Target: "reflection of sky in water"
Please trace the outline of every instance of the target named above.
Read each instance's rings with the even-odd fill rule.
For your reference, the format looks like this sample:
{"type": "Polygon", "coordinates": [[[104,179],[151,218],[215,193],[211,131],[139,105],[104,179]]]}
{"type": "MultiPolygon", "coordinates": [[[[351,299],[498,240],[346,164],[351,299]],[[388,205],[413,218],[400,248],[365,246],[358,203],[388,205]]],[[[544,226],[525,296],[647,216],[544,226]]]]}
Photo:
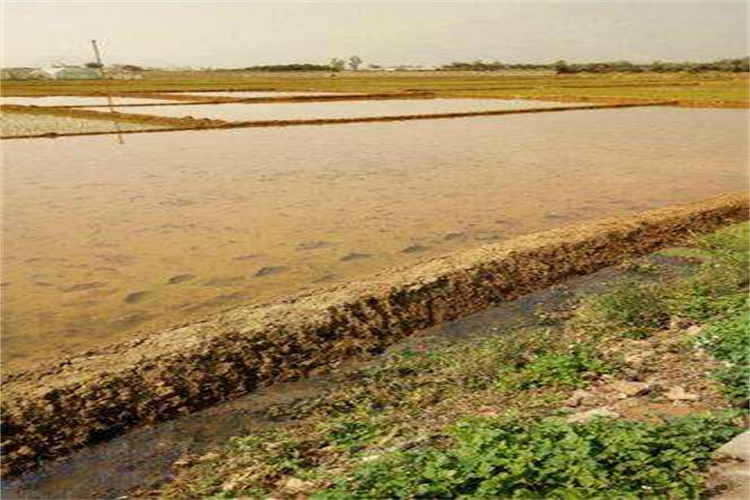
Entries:
{"type": "Polygon", "coordinates": [[[373,116],[386,116],[484,111],[491,110],[580,106],[580,103],[562,103],[541,101],[491,99],[408,99],[404,100],[376,100],[288,103],[189,105],[124,108],[122,112],[177,117],[191,116],[197,118],[210,118],[230,121],[327,118],[343,118],[373,116]]]}
{"type": "Polygon", "coordinates": [[[697,199],[746,186],[747,111],[643,108],[410,122],[142,134],[128,135],[123,147],[112,137],[86,137],[51,140],[9,141],[4,144],[3,307],[5,368],[12,369],[31,361],[83,349],[151,329],[178,323],[238,304],[263,302],[300,290],[361,277],[384,268],[579,221],[697,199]]]}

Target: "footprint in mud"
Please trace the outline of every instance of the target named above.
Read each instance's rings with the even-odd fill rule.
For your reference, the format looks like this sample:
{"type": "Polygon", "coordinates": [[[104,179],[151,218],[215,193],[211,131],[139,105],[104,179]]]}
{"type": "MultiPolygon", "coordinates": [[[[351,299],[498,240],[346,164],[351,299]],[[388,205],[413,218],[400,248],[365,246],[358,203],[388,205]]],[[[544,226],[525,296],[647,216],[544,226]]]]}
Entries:
{"type": "Polygon", "coordinates": [[[240,292],[242,291],[228,294],[222,294],[208,300],[196,303],[185,304],[180,307],[184,310],[190,312],[210,307],[215,307],[228,304],[242,299],[246,300],[250,298],[250,294],[247,292],[240,292]]]}
{"type": "Polygon", "coordinates": [[[443,239],[447,241],[462,239],[466,237],[466,233],[464,232],[451,232],[453,233],[448,233],[443,236],[443,239]]]}
{"type": "Polygon", "coordinates": [[[134,304],[139,303],[145,300],[152,295],[152,292],[146,291],[139,291],[137,292],[133,292],[126,295],[123,301],[128,304],[134,304]]]}
{"type": "Polygon", "coordinates": [[[331,246],[331,243],[326,241],[315,241],[303,243],[297,246],[297,250],[312,250],[326,247],[331,246]]]}
{"type": "Polygon", "coordinates": [[[243,261],[247,260],[251,260],[261,256],[258,254],[244,254],[246,255],[241,255],[233,258],[233,260],[243,261]]]}
{"type": "Polygon", "coordinates": [[[572,216],[563,214],[554,213],[552,214],[548,214],[543,216],[543,219],[548,220],[566,220],[572,218],[570,217],[572,216]]]}
{"type": "Polygon", "coordinates": [[[355,261],[359,260],[368,259],[372,257],[372,254],[353,252],[350,253],[340,258],[341,261],[355,261]]]}
{"type": "Polygon", "coordinates": [[[195,276],[191,274],[179,274],[181,275],[176,275],[171,277],[167,280],[167,284],[171,285],[176,284],[184,283],[185,282],[195,279],[195,276]]]}
{"type": "Polygon", "coordinates": [[[475,236],[475,239],[481,241],[492,241],[500,239],[499,235],[495,233],[483,233],[475,236]]]}
{"type": "Polygon", "coordinates": [[[62,291],[67,293],[70,292],[75,292],[88,290],[100,288],[104,287],[108,284],[105,282],[90,282],[88,283],[82,283],[70,286],[62,289],[62,291]]]}
{"type": "Polygon", "coordinates": [[[151,316],[141,311],[139,311],[126,315],[122,316],[113,321],[109,323],[110,327],[115,330],[119,330],[128,329],[136,326],[150,319],[151,316]]]}
{"type": "Polygon", "coordinates": [[[338,279],[339,277],[338,275],[328,273],[316,279],[312,282],[317,284],[320,283],[327,283],[338,279]]]}
{"type": "Polygon", "coordinates": [[[235,276],[231,277],[218,277],[210,279],[202,283],[204,286],[208,286],[219,287],[235,285],[245,280],[245,276],[235,276]]]}
{"type": "Polygon", "coordinates": [[[411,245],[401,250],[401,253],[408,253],[406,254],[417,253],[422,252],[428,250],[428,247],[418,244],[414,244],[416,245],[411,245]]]}
{"type": "Polygon", "coordinates": [[[254,275],[256,277],[261,277],[279,274],[284,272],[288,270],[288,268],[284,266],[267,266],[259,269],[254,275]]]}

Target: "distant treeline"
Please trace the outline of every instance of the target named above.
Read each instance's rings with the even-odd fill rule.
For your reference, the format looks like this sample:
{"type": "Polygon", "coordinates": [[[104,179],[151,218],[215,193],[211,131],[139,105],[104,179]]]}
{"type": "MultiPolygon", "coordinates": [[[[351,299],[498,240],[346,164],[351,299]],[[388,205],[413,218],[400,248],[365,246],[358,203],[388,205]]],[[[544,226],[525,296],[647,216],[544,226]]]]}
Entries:
{"type": "Polygon", "coordinates": [[[667,62],[657,61],[645,64],[638,64],[625,61],[585,63],[569,63],[563,60],[548,64],[510,64],[499,62],[486,62],[482,61],[466,62],[456,62],[439,67],[441,71],[486,71],[515,70],[545,70],[554,71],[559,74],[624,72],[631,73],[654,72],[703,72],[712,71],[735,72],[750,72],[750,57],[735,59],[727,59],[704,63],[688,62],[667,62]]]}
{"type": "Polygon", "coordinates": [[[332,67],[329,65],[325,65],[304,63],[302,64],[290,64],[268,65],[252,66],[240,69],[244,71],[267,71],[271,72],[278,71],[331,71],[332,67]]]}

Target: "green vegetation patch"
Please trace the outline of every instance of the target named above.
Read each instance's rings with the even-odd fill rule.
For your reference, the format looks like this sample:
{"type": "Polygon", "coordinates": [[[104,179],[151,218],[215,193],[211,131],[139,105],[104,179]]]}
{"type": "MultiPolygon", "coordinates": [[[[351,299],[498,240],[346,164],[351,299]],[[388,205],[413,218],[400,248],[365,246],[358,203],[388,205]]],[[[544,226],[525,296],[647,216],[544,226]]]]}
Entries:
{"type": "Polygon", "coordinates": [[[480,499],[496,498],[519,499],[553,499],[580,500],[695,498],[704,489],[705,481],[700,472],[710,461],[712,451],[739,432],[729,416],[684,418],[659,424],[599,419],[583,424],[570,424],[558,419],[532,421],[517,419],[475,419],[459,422],[448,431],[453,443],[444,449],[430,448],[389,454],[361,466],[327,490],[311,496],[317,500],[376,499],[420,499],[443,498],[480,499]]]}

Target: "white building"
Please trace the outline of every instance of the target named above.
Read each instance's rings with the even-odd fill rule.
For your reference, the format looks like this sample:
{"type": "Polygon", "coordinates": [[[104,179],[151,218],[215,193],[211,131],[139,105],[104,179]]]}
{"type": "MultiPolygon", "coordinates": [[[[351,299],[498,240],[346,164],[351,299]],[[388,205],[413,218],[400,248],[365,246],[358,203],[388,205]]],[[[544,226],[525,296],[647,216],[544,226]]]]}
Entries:
{"type": "Polygon", "coordinates": [[[31,77],[37,79],[70,80],[95,79],[100,78],[99,72],[95,68],[90,68],[74,66],[66,66],[62,67],[57,67],[41,68],[36,70],[31,73],[31,77]]]}

